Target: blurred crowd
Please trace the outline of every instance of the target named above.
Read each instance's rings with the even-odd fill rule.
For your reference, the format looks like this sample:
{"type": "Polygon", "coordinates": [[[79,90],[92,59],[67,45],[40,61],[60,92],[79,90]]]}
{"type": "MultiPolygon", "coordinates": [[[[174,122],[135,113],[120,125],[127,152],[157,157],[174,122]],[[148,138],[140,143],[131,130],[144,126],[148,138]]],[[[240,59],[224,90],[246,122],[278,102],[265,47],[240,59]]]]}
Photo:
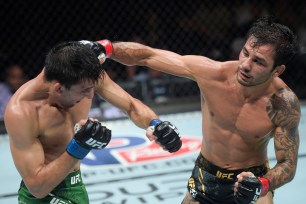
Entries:
{"type": "Polygon", "coordinates": [[[14,62],[11,62],[3,56],[0,56],[1,75],[0,86],[0,120],[3,119],[4,112],[7,104],[11,97],[19,87],[23,85],[27,80],[27,76],[26,76],[24,68],[20,65],[14,62]]]}

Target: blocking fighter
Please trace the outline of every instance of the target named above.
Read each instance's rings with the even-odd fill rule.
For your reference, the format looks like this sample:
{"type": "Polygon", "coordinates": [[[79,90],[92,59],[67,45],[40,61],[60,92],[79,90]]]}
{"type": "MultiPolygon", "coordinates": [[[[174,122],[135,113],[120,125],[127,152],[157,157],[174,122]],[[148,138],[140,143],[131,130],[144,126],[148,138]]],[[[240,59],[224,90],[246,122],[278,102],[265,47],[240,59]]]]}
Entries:
{"type": "Polygon", "coordinates": [[[99,150],[105,148],[111,140],[111,131],[96,119],[88,118],[94,92],[100,95],[107,101],[124,111],[138,127],[147,129],[147,136],[151,141],[156,140],[166,151],[173,152],[178,151],[182,144],[176,128],[170,122],[159,120],[157,115],[147,106],[130,95],[114,82],[110,78],[104,70],[101,62],[112,53],[112,46],[106,39],[96,43],[87,41],[69,42],[61,43],[52,48],[46,57],[44,68],[39,75],[19,88],[10,100],[6,109],[4,119],[10,142],[10,148],[15,165],[22,178],[18,194],[18,203],[25,203],[77,203],[87,204],[89,200],[80,172],[80,161],[93,149],[99,150]],[[153,126],[153,134],[151,130],[153,126]]]}

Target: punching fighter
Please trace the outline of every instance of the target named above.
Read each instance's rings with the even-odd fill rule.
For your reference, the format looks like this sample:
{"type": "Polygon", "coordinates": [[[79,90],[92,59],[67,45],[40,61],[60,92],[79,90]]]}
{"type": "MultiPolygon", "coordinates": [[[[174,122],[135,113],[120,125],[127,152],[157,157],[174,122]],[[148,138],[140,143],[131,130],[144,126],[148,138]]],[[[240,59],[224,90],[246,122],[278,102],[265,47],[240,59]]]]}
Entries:
{"type": "Polygon", "coordinates": [[[170,51],[158,49],[132,42],[121,42],[113,43],[114,50],[111,59],[126,65],[133,65],[146,66],[153,69],[192,80],[197,83],[201,94],[202,124],[203,137],[201,151],[196,161],[187,185],[188,190],[182,204],[231,204],[235,203],[242,204],[256,203],[265,204],[273,203],[273,191],[291,181],[294,177],[296,171],[299,145],[299,136],[298,127],[301,115],[299,100],[295,94],[280,77],[286,67],[286,63],[295,55],[297,48],[296,37],[289,28],[268,18],[261,18],[252,25],[247,34],[245,43],[242,48],[238,60],[221,62],[203,56],[193,55],[180,55],[170,51]],[[275,166],[270,169],[267,154],[267,148],[269,140],[273,138],[277,162],[275,166]]]}

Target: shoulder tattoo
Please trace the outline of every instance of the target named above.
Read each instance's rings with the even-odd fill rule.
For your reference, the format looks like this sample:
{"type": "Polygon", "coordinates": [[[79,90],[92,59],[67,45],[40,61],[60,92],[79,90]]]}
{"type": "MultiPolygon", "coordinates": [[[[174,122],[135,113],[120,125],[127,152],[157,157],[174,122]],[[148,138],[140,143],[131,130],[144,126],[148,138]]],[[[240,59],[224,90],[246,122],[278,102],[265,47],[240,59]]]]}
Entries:
{"type": "Polygon", "coordinates": [[[267,105],[266,109],[269,117],[276,127],[274,138],[275,153],[277,158],[277,163],[265,176],[270,182],[271,189],[275,189],[292,180],[294,176],[297,163],[297,158],[299,143],[298,124],[299,126],[300,116],[301,114],[299,101],[295,94],[287,87],[279,90],[271,96],[267,105]]]}
{"type": "Polygon", "coordinates": [[[289,134],[293,136],[297,130],[300,119],[301,112],[300,109],[300,104],[297,96],[293,93],[294,92],[287,87],[285,88],[279,89],[278,91],[271,96],[268,103],[266,108],[268,115],[271,120],[276,126],[281,127],[283,131],[287,131],[289,134]]]}

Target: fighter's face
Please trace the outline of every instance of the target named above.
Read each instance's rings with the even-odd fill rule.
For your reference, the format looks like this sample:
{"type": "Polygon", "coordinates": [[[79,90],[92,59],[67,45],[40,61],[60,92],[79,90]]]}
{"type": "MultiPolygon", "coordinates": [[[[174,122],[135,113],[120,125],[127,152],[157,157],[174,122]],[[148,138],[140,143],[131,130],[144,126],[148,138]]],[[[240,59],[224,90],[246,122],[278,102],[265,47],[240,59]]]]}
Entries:
{"type": "Polygon", "coordinates": [[[237,75],[237,79],[240,84],[244,86],[255,86],[263,83],[267,81],[272,78],[274,61],[274,55],[275,51],[273,46],[269,45],[252,46],[256,39],[254,37],[250,37],[245,44],[240,53],[239,58],[239,63],[237,75]]]}
{"type": "Polygon", "coordinates": [[[94,95],[94,85],[92,82],[88,81],[84,81],[79,84],[75,85],[73,85],[68,89],[64,87],[62,87],[62,92],[60,102],[61,106],[65,108],[70,108],[77,104],[78,103],[83,99],[85,98],[92,99],[94,95]]]}

